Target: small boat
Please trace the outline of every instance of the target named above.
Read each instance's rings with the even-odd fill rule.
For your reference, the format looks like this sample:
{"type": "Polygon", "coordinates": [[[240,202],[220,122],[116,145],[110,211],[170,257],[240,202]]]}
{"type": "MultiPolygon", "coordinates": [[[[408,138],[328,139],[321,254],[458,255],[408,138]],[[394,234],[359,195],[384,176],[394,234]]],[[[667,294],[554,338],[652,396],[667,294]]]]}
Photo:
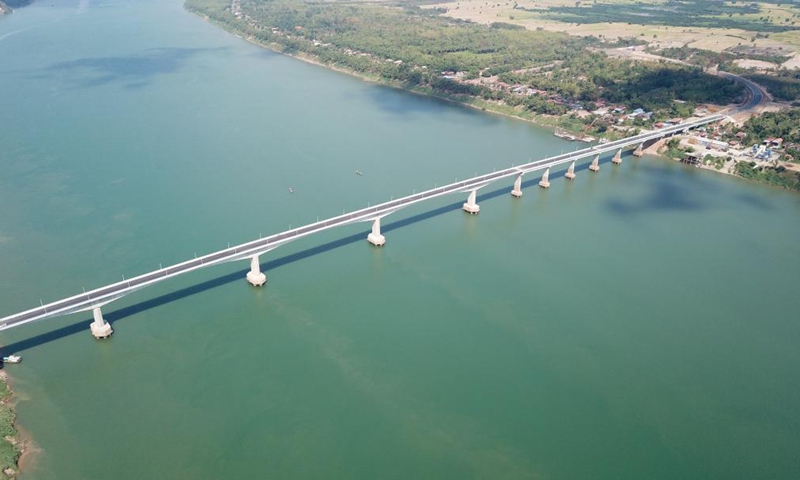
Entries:
{"type": "Polygon", "coordinates": [[[355,172],[356,175],[361,176],[364,174],[361,171],[357,170],[355,172]]]}
{"type": "Polygon", "coordinates": [[[20,363],[22,359],[21,356],[13,355],[8,355],[10,356],[3,357],[2,360],[5,363],[20,363]]]}
{"type": "Polygon", "coordinates": [[[289,187],[289,193],[293,193],[294,191],[292,187],[289,187]]]}

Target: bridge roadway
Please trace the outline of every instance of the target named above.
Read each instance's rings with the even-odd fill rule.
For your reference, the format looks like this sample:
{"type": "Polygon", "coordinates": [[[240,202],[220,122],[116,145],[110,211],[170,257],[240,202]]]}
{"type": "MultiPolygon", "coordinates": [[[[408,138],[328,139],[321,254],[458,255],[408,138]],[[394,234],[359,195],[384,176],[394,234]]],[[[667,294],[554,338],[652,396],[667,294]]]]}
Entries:
{"type": "Polygon", "coordinates": [[[5,317],[0,319],[0,331],[41,319],[96,309],[127,294],[175,276],[210,266],[233,261],[251,259],[269,251],[289,242],[321,231],[353,223],[377,220],[402,208],[427,200],[454,193],[473,192],[498,180],[518,176],[567,163],[591,156],[599,155],[661,138],[726,118],[722,115],[713,115],[698,120],[579,150],[508,168],[411,195],[370,207],[341,215],[242,244],[106,286],[5,317]]]}

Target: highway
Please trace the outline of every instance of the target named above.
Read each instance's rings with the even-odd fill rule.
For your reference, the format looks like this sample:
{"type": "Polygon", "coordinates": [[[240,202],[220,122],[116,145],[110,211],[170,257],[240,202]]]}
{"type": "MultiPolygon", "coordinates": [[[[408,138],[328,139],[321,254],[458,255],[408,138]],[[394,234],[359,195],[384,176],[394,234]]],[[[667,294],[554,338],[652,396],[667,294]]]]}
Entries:
{"type": "Polygon", "coordinates": [[[750,100],[738,108],[737,111],[743,111],[751,109],[757,106],[768,97],[761,86],[743,77],[726,72],[719,71],[718,74],[724,77],[742,84],[747,88],[750,94],[750,100]]]}

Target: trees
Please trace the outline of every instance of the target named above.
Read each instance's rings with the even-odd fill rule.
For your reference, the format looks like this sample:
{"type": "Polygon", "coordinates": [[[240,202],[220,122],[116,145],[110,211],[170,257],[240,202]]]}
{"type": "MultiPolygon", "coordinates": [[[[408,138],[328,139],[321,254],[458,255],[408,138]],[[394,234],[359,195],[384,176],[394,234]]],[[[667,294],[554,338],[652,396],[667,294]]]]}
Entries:
{"type": "Polygon", "coordinates": [[[759,116],[753,116],[742,126],[742,131],[746,134],[745,139],[748,146],[758,143],[769,137],[779,138],[783,138],[785,144],[795,144],[800,143],[800,109],[796,108],[775,112],[766,112],[759,116]]]}

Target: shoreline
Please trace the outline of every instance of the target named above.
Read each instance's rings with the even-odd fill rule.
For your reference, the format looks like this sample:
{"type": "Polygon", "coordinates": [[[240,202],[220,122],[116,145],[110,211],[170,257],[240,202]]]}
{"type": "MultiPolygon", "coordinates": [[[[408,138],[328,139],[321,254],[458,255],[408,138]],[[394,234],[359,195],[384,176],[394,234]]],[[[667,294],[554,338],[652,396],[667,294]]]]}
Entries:
{"type": "Polygon", "coordinates": [[[440,95],[428,93],[405,87],[401,84],[391,82],[359,73],[352,70],[324,63],[305,53],[294,54],[283,51],[280,44],[275,43],[269,44],[263,43],[250,36],[243,36],[238,32],[226,28],[206,15],[187,8],[187,11],[195,15],[204,21],[234,36],[251,44],[278,54],[329,70],[345,74],[363,81],[396,89],[424,97],[433,98],[453,104],[471,108],[479,111],[533,124],[539,127],[553,132],[556,128],[533,118],[529,118],[466,102],[440,95]]]}
{"type": "Polygon", "coordinates": [[[0,441],[0,458],[2,462],[0,466],[0,479],[15,479],[20,473],[22,460],[27,457],[30,440],[17,423],[15,404],[17,398],[11,386],[12,378],[5,370],[0,370],[0,429],[3,433],[3,437],[0,441]]]}
{"type": "MultiPolygon", "coordinates": [[[[285,52],[282,45],[275,43],[263,43],[251,36],[244,36],[238,31],[229,29],[204,13],[187,8],[184,3],[184,9],[210,24],[238,38],[261,48],[329,70],[345,74],[363,81],[393,88],[421,96],[438,99],[453,104],[474,109],[483,113],[487,113],[525,122],[554,133],[558,126],[537,121],[538,114],[533,118],[528,118],[503,111],[493,107],[491,101],[484,104],[478,104],[428,92],[408,88],[401,84],[362,74],[352,70],[325,63],[309,55],[302,52],[295,54],[285,52]]],[[[751,181],[757,184],[776,187],[782,189],[786,188],[766,182],[756,180],[743,177],[733,172],[718,170],[711,166],[700,164],[697,168],[751,181]]],[[[648,148],[645,153],[665,160],[679,161],[661,152],[663,143],[658,141],[654,146],[660,146],[656,149],[648,148]]],[[[558,122],[558,116],[551,117],[558,122]]]]}

